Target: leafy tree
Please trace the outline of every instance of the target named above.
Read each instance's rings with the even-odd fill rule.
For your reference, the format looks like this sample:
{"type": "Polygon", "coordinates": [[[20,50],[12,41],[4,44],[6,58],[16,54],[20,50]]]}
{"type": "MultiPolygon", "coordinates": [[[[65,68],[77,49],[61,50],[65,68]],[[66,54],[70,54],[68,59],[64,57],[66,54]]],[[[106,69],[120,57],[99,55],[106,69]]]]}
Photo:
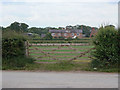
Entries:
{"type": "Polygon", "coordinates": [[[48,39],[52,40],[53,38],[51,34],[52,33],[47,33],[45,37],[44,38],[44,39],[48,39]]]}
{"type": "Polygon", "coordinates": [[[13,23],[5,29],[7,30],[11,30],[19,32],[27,32],[29,26],[28,25],[24,23],[15,22],[13,23]]]}
{"type": "Polygon", "coordinates": [[[28,27],[29,27],[27,24],[23,23],[20,24],[21,30],[21,31],[26,32],[28,31],[28,27]]]}
{"type": "Polygon", "coordinates": [[[48,33],[49,30],[45,28],[43,28],[31,27],[30,29],[29,27],[29,32],[39,34],[39,35],[48,33]]]}
{"type": "Polygon", "coordinates": [[[105,28],[108,27],[116,28],[115,27],[114,25],[108,25],[106,26],[105,27],[105,28]]]}
{"type": "MultiPolygon", "coordinates": [[[[84,33],[86,37],[89,37],[92,29],[93,27],[88,26],[84,25],[77,25],[77,29],[82,29],[83,31],[83,35],[84,33]]],[[[99,29],[95,27],[94,27],[95,30],[99,29]]]]}
{"type": "Polygon", "coordinates": [[[9,26],[11,30],[20,31],[20,23],[19,22],[15,22],[13,23],[9,26]]]}

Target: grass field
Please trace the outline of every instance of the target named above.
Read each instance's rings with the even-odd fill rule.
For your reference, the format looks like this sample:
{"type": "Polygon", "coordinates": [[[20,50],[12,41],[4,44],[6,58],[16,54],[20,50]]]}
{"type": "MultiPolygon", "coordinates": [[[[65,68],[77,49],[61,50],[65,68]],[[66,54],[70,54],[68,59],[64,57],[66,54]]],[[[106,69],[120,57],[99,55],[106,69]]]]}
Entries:
{"type": "MultiPolygon", "coordinates": [[[[56,62],[62,60],[70,60],[70,59],[75,57],[88,50],[91,48],[95,47],[93,46],[61,46],[63,47],[55,46],[33,46],[29,47],[30,51],[29,49],[30,55],[31,57],[35,58],[37,62],[56,62]],[[44,52],[41,52],[42,51],[44,52]]],[[[90,53],[88,53],[82,57],[76,59],[75,61],[77,62],[82,61],[86,62],[90,61],[90,57],[89,59],[90,53]]]]}

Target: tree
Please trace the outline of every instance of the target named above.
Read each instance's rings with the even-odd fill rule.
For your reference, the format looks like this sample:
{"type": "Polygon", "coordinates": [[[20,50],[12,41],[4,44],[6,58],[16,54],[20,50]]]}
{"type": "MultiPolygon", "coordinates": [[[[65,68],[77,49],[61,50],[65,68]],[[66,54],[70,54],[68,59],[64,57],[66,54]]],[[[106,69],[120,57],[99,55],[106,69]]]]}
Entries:
{"type": "Polygon", "coordinates": [[[15,22],[13,23],[9,26],[11,30],[20,31],[20,23],[19,22],[15,22]]]}
{"type": "Polygon", "coordinates": [[[28,27],[29,27],[27,24],[23,23],[20,24],[21,30],[21,31],[26,32],[28,31],[28,27]]]}
{"type": "Polygon", "coordinates": [[[29,26],[28,25],[24,23],[15,22],[13,23],[5,29],[10,29],[14,31],[25,32],[27,31],[29,26]]]}
{"type": "Polygon", "coordinates": [[[48,33],[48,29],[44,28],[31,27],[30,29],[29,27],[29,32],[39,34],[39,35],[48,33]]]}
{"type": "Polygon", "coordinates": [[[52,33],[47,33],[45,37],[44,38],[44,39],[48,39],[52,40],[53,38],[51,34],[52,33]]]}
{"type": "Polygon", "coordinates": [[[108,25],[106,26],[105,27],[105,28],[108,27],[116,28],[115,27],[114,25],[108,25]]]}

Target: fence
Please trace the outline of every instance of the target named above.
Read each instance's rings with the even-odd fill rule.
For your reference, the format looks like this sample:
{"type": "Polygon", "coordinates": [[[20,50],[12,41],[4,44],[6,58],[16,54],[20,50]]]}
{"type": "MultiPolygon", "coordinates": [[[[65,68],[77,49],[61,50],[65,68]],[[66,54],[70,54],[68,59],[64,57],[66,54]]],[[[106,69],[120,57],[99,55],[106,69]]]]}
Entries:
{"type": "Polygon", "coordinates": [[[26,55],[29,56],[34,57],[37,61],[41,62],[39,61],[43,62],[47,60],[48,63],[51,59],[53,62],[53,60],[57,62],[57,61],[62,60],[70,60],[68,61],[77,60],[90,60],[90,57],[89,52],[94,49],[93,47],[88,44],[90,43],[35,43],[37,44],[33,43],[26,42],[26,55]]]}

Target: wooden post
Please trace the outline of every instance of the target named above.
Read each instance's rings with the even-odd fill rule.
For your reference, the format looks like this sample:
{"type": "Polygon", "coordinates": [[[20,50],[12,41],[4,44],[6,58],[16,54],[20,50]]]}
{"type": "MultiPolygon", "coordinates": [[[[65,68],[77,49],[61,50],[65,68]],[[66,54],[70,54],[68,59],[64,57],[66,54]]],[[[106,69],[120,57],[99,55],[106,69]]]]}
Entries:
{"type": "Polygon", "coordinates": [[[26,53],[27,58],[29,55],[29,42],[27,41],[25,41],[26,53]]]}

